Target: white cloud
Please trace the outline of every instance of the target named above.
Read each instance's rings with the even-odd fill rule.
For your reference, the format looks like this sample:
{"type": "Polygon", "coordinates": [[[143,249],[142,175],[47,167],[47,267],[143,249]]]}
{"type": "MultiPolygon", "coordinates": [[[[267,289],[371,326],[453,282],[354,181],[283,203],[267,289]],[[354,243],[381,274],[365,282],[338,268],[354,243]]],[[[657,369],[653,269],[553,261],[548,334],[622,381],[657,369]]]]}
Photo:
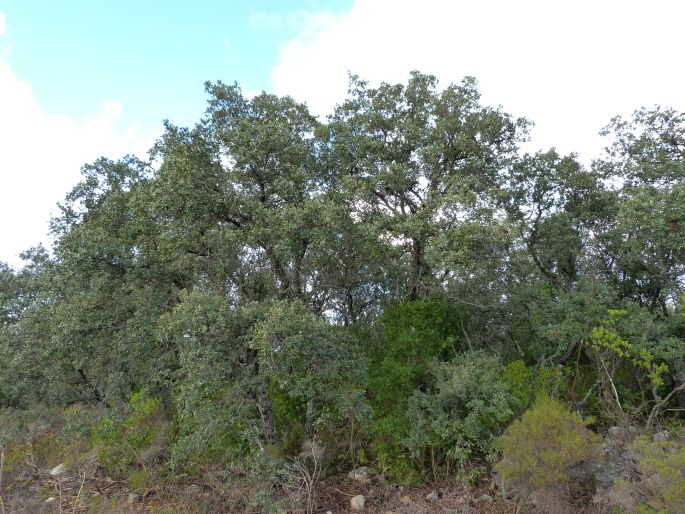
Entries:
{"type": "Polygon", "coordinates": [[[154,136],[141,134],[135,125],[120,127],[118,122],[122,113],[122,106],[117,102],[109,100],[104,102],[101,110],[79,124],[68,116],[45,113],[28,84],[15,74],[8,61],[0,55],[0,260],[16,266],[21,263],[18,253],[40,242],[47,242],[49,216],[57,212],[56,204],[80,179],[80,167],[102,155],[116,159],[128,153],[143,155],[154,141],[154,136]]]}
{"type": "Polygon", "coordinates": [[[0,36],[4,35],[4,34],[6,30],[6,17],[4,13],[0,12],[0,36]]]}
{"type": "Polygon", "coordinates": [[[261,11],[255,12],[249,17],[249,23],[252,29],[268,31],[281,30],[289,30],[304,31],[304,35],[311,35],[315,32],[323,28],[329,23],[334,21],[334,16],[329,11],[317,12],[311,12],[305,9],[299,9],[284,15],[261,11]]]}
{"type": "Polygon", "coordinates": [[[473,75],[478,79],[484,102],[491,105],[502,105],[507,112],[528,118],[536,123],[531,149],[555,147],[564,152],[578,151],[586,162],[600,153],[604,143],[596,134],[615,114],[628,114],[640,106],[659,104],[685,111],[685,68],[678,65],[682,59],[682,21],[685,17],[685,4],[677,0],[657,0],[650,2],[627,0],[578,0],[574,2],[551,2],[547,0],[526,0],[452,1],[356,0],[351,10],[340,16],[313,16],[302,27],[300,35],[280,46],[280,61],[272,73],[273,86],[278,94],[290,94],[308,103],[315,113],[325,114],[346,95],[348,69],[374,84],[380,81],[404,82],[412,69],[435,74],[443,84],[460,81],[464,75],[473,75]]]}

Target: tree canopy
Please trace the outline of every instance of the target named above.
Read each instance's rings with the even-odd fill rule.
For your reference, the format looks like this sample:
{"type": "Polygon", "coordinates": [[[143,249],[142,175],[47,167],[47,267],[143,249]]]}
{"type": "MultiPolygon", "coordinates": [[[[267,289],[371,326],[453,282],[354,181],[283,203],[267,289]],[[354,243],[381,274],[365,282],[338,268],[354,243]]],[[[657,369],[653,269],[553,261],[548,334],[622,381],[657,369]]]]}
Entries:
{"type": "Polygon", "coordinates": [[[608,151],[589,165],[553,149],[525,155],[518,147],[528,136],[530,122],[481,103],[475,78],[442,87],[435,77],[414,71],[406,83],[374,86],[352,75],[348,94],[324,122],[310,113],[305,103],[265,93],[248,98],[237,84],[207,83],[208,106],[204,117],[191,129],[167,124],[147,160],[102,158],[82,168],[82,179],[66,197],[51,225],[54,247],[28,249],[20,271],[0,263],[0,408],[83,405],[113,410],[145,395],[159,399],[174,427],[172,461],[202,463],[203,457],[233,462],[269,454],[268,448],[296,455],[305,440],[322,437],[329,446],[348,445],[336,458],[353,462],[368,454],[396,475],[426,476],[492,450],[494,440],[540,390],[609,425],[624,415],[651,425],[685,408],[685,114],[657,107],[640,109],[629,119],[613,118],[604,130],[608,151]],[[534,376],[548,377],[555,386],[531,385],[534,376]]]}

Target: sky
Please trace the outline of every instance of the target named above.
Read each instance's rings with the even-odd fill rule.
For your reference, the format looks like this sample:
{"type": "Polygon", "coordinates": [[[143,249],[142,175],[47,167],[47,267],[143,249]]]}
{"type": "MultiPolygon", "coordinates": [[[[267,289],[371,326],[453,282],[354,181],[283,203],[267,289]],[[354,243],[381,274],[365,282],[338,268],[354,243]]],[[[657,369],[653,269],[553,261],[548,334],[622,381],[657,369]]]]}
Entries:
{"type": "Polygon", "coordinates": [[[20,267],[19,253],[41,242],[49,247],[48,220],[58,212],[57,204],[80,179],[80,167],[102,155],[116,160],[129,153],[143,156],[161,133],[163,120],[189,127],[202,117],[206,100],[203,84],[208,80],[237,81],[249,95],[263,90],[303,101],[322,119],[345,97],[348,71],[372,82],[404,82],[412,69],[436,75],[443,86],[469,75],[477,77],[483,102],[536,123],[525,151],[555,147],[563,153],[577,152],[585,164],[599,156],[605,143],[597,133],[616,114],[628,115],[638,107],[659,105],[685,111],[685,67],[683,63],[685,4],[682,0],[558,0],[234,0],[0,0],[0,260],[20,267]]]}

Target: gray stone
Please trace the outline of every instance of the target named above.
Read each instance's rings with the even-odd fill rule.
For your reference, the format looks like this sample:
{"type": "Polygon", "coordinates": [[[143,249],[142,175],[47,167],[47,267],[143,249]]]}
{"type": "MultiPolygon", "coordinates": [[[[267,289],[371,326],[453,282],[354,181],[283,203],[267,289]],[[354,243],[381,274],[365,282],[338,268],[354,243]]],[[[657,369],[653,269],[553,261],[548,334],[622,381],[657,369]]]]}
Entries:
{"type": "MultiPolygon", "coordinates": [[[[638,432],[636,427],[629,426],[627,427],[611,427],[608,432],[602,444],[602,456],[594,471],[595,491],[593,502],[615,504],[616,494],[615,484],[619,478],[631,476],[636,472],[635,463],[630,454],[629,447],[638,432]]],[[[591,480],[581,481],[587,487],[591,485],[591,480]]]]}
{"type": "Polygon", "coordinates": [[[366,466],[362,466],[352,470],[348,474],[348,478],[359,481],[364,482],[368,481],[371,477],[375,475],[375,471],[373,469],[366,466]]]}
{"type": "Polygon", "coordinates": [[[49,472],[50,476],[55,477],[60,477],[66,474],[68,470],[68,467],[64,464],[62,463],[55,467],[49,472]]]}
{"type": "Polygon", "coordinates": [[[669,432],[666,430],[664,430],[653,434],[653,441],[656,442],[667,442],[669,439],[669,432]]]}
{"type": "Polygon", "coordinates": [[[142,499],[141,495],[140,495],[136,493],[129,493],[127,498],[127,502],[128,504],[132,504],[139,503],[142,499]]]}
{"type": "Polygon", "coordinates": [[[436,491],[432,491],[432,492],[425,496],[426,501],[435,502],[439,500],[439,496],[436,491]]]}
{"type": "Polygon", "coordinates": [[[617,426],[613,426],[608,429],[607,436],[613,437],[615,438],[619,436],[622,432],[622,428],[617,426]]]}
{"type": "Polygon", "coordinates": [[[491,496],[487,494],[483,494],[483,495],[479,497],[476,501],[478,503],[492,503],[494,500],[491,496]]]}
{"type": "Polygon", "coordinates": [[[352,511],[355,512],[359,512],[363,510],[365,506],[365,497],[362,495],[358,495],[353,497],[350,499],[350,506],[352,511]]]}
{"type": "Polygon", "coordinates": [[[635,436],[637,432],[637,428],[633,426],[613,426],[608,429],[606,439],[617,439],[625,441],[631,439],[635,436]]]}
{"type": "Polygon", "coordinates": [[[185,489],[186,494],[191,495],[196,495],[200,494],[202,491],[202,487],[196,484],[192,484],[185,489]]]}

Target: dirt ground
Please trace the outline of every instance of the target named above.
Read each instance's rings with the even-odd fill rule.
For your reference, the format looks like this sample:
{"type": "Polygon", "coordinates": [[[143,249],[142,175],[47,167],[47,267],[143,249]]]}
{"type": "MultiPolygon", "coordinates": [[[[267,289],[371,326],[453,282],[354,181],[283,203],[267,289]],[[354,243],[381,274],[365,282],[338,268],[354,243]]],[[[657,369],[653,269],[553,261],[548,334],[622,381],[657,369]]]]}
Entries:
{"type": "MultiPolygon", "coordinates": [[[[183,475],[166,481],[166,485],[157,487],[153,485],[141,493],[132,492],[129,481],[118,481],[106,476],[98,465],[85,472],[71,469],[58,477],[50,475],[49,471],[28,465],[19,472],[5,478],[0,505],[0,514],[214,514],[224,513],[245,514],[305,514],[304,505],[288,510],[274,508],[263,510],[251,506],[244,498],[249,495],[250,483],[238,486],[216,476],[207,476],[202,480],[183,475]]],[[[502,514],[515,512],[515,498],[504,499],[497,489],[492,488],[488,473],[484,474],[474,485],[466,486],[453,479],[420,487],[409,487],[388,482],[381,477],[374,477],[366,481],[353,480],[345,475],[329,477],[318,483],[315,514],[351,514],[350,499],[357,495],[363,495],[366,502],[361,514],[502,514]]],[[[520,510],[520,514],[572,514],[609,512],[597,506],[577,507],[556,498],[552,504],[539,501],[536,505],[527,504],[520,510]]]]}

